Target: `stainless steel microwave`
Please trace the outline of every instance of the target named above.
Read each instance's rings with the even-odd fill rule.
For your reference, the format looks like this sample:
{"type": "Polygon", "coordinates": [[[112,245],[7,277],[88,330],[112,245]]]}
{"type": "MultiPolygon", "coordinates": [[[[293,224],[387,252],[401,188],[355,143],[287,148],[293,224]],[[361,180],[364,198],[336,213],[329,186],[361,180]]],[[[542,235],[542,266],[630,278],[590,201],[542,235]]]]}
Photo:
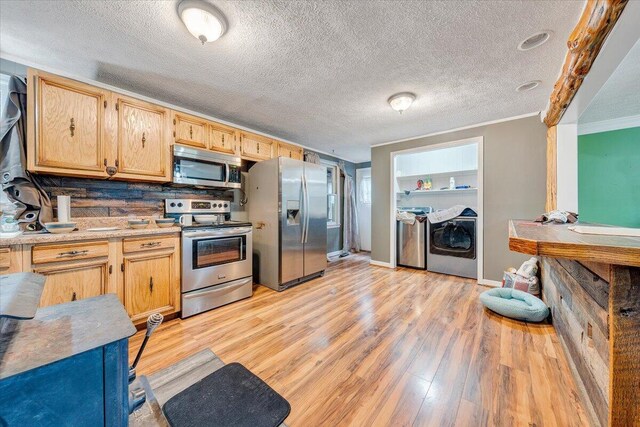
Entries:
{"type": "Polygon", "coordinates": [[[173,183],[178,184],[205,187],[241,188],[241,159],[238,157],[213,152],[205,150],[175,145],[173,147],[173,183]]]}

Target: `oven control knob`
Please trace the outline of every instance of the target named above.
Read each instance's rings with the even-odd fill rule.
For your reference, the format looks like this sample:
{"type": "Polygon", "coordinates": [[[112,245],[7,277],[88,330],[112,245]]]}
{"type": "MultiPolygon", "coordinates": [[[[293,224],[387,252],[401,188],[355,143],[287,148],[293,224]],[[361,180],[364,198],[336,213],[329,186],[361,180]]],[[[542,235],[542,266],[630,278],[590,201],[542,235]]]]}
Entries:
{"type": "Polygon", "coordinates": [[[182,207],[184,205],[182,203],[178,203],[177,205],[178,207],[182,207]]]}
{"type": "Polygon", "coordinates": [[[225,202],[224,207],[227,208],[228,206],[227,202],[226,204],[225,202]]]}
{"type": "Polygon", "coordinates": [[[171,202],[170,205],[170,207],[174,207],[177,205],[173,202],[171,202]]]}
{"type": "Polygon", "coordinates": [[[222,204],[218,204],[218,207],[221,208],[222,206],[222,204]]]}

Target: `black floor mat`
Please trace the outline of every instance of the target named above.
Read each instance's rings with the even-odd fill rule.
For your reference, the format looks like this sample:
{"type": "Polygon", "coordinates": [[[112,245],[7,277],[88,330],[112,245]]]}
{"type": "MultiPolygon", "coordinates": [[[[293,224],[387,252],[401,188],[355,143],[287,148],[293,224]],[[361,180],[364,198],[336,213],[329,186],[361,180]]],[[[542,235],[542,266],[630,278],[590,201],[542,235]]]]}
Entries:
{"type": "Polygon", "coordinates": [[[291,409],[289,403],[263,381],[239,363],[231,363],[221,368],[169,399],[163,406],[163,410],[167,419],[172,427],[204,426],[263,427],[275,427],[281,424],[289,414],[291,409]]]}

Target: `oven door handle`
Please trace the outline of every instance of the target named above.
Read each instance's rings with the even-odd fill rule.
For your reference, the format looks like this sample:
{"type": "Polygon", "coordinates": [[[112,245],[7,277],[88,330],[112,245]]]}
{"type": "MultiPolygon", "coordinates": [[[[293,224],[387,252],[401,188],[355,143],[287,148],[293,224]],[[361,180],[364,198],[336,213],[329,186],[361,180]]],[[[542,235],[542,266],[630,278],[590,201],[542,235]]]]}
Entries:
{"type": "Polygon", "coordinates": [[[225,184],[229,184],[230,167],[228,162],[225,162],[225,184]]]}
{"type": "Polygon", "coordinates": [[[208,231],[183,231],[183,237],[187,238],[200,237],[215,237],[238,236],[246,235],[251,233],[251,228],[247,227],[243,227],[241,228],[236,228],[224,230],[208,231]]]}

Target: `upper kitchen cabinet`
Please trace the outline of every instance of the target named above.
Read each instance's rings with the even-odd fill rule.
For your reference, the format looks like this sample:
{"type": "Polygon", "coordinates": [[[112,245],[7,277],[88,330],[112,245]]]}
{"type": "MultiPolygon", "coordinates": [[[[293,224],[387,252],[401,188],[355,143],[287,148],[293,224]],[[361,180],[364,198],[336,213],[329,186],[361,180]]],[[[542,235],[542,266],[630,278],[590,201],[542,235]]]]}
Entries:
{"type": "Polygon", "coordinates": [[[173,111],[174,139],[175,143],[188,146],[205,149],[208,148],[208,122],[197,117],[173,111]]]}
{"type": "Polygon", "coordinates": [[[106,171],[107,155],[107,141],[105,129],[106,112],[110,92],[95,87],[35,70],[29,68],[28,73],[27,132],[27,157],[28,169],[33,172],[46,173],[75,176],[105,178],[109,176],[106,171]]]}
{"type": "Polygon", "coordinates": [[[239,136],[240,141],[241,157],[249,160],[260,161],[269,159],[274,156],[275,141],[267,137],[242,131],[239,136]]]}
{"type": "Polygon", "coordinates": [[[170,131],[170,111],[166,108],[138,100],[122,95],[114,94],[114,101],[117,114],[117,151],[116,164],[117,172],[115,178],[122,179],[135,179],[151,181],[167,182],[171,180],[170,155],[171,138],[170,131]]]}
{"type": "Polygon", "coordinates": [[[294,145],[285,143],[278,141],[277,145],[278,153],[278,157],[286,157],[298,160],[303,160],[303,148],[299,146],[294,145]]]}
{"type": "Polygon", "coordinates": [[[211,122],[209,125],[209,148],[212,150],[235,155],[240,155],[237,140],[237,133],[236,129],[220,124],[211,122]]]}

